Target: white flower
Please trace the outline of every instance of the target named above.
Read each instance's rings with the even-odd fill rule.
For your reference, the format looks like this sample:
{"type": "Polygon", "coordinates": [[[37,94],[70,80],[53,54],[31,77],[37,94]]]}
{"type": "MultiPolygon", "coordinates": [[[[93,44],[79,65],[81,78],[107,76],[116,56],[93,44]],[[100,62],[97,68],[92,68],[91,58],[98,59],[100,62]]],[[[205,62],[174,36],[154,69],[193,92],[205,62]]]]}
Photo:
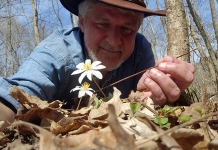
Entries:
{"type": "Polygon", "coordinates": [[[102,75],[100,71],[96,71],[98,70],[106,68],[104,65],[98,65],[102,63],[99,61],[94,61],[91,65],[91,61],[92,60],[88,59],[84,62],[86,63],[79,63],[76,67],[79,69],[75,71],[70,75],[74,75],[77,74],[82,73],[80,77],[79,78],[79,83],[81,83],[84,77],[87,76],[87,77],[91,82],[92,80],[92,75],[96,76],[97,78],[102,79],[102,75]]]}
{"type": "Polygon", "coordinates": [[[87,94],[91,97],[93,94],[92,90],[93,91],[95,91],[91,88],[89,88],[90,86],[90,84],[86,82],[85,82],[81,85],[83,86],[77,86],[70,91],[70,92],[74,91],[72,92],[79,90],[80,90],[78,96],[79,98],[85,95],[86,94],[87,94]]]}

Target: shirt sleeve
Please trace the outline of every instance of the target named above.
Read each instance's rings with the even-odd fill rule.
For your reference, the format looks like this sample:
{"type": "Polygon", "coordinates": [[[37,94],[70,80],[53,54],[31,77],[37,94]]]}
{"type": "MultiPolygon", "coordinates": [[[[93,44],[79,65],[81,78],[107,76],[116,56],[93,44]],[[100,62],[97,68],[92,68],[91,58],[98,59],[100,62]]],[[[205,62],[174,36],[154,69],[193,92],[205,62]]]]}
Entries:
{"type": "Polygon", "coordinates": [[[81,50],[76,51],[80,45],[75,39],[75,35],[69,31],[67,31],[64,33],[60,33],[60,31],[56,31],[46,39],[39,44],[30,55],[24,62],[20,67],[17,73],[10,77],[6,78],[0,77],[0,97],[1,97],[12,105],[15,109],[19,109],[19,102],[14,99],[10,96],[10,92],[11,92],[10,88],[14,85],[21,89],[25,92],[33,96],[36,96],[41,99],[50,102],[54,100],[54,96],[61,91],[63,91],[66,85],[67,85],[68,79],[70,75],[75,68],[75,64],[83,60],[81,50]],[[75,46],[74,42],[75,43],[79,46],[75,46]]]}
{"type": "Polygon", "coordinates": [[[49,49],[48,45],[39,45],[29,57],[27,58],[19,69],[19,71],[11,77],[7,78],[0,78],[0,96],[12,104],[16,109],[19,107],[19,103],[10,96],[9,93],[11,92],[10,88],[14,85],[23,90],[27,93],[31,95],[36,96],[43,100],[50,100],[53,96],[59,87],[60,83],[60,79],[62,75],[63,77],[64,71],[63,64],[65,63],[63,58],[53,49],[49,49]]]}

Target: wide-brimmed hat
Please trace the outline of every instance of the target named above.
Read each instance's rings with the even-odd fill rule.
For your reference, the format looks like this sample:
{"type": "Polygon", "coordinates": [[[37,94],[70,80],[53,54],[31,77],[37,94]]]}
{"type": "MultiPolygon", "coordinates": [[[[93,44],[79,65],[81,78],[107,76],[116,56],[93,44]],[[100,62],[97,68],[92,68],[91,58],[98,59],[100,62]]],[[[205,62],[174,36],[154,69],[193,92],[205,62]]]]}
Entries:
{"type": "MultiPolygon", "coordinates": [[[[101,2],[115,6],[122,8],[131,10],[144,13],[146,18],[146,16],[156,15],[160,16],[164,16],[166,15],[166,11],[164,10],[159,10],[155,11],[147,9],[145,3],[144,4],[143,0],[98,0],[101,2]]],[[[76,15],[78,15],[78,5],[84,0],[60,0],[60,1],[64,7],[72,13],[76,15]]]]}

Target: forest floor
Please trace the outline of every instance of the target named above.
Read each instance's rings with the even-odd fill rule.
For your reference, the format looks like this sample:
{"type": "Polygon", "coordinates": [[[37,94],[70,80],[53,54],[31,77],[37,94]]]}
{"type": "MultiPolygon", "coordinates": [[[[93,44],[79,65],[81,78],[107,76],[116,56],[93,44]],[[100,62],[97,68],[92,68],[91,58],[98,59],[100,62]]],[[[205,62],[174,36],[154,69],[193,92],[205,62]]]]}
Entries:
{"type": "MultiPolygon", "coordinates": [[[[154,106],[151,99],[147,99],[142,102],[138,101],[143,93],[137,92],[132,92],[127,99],[120,99],[121,92],[115,88],[112,99],[107,102],[102,102],[99,107],[91,105],[92,103],[87,107],[82,108],[78,110],[67,110],[60,107],[65,104],[57,100],[50,103],[29,95],[14,86],[11,95],[22,104],[18,111],[14,121],[11,125],[0,132],[0,149],[36,150],[70,149],[73,150],[145,150],[177,150],[181,149],[188,150],[218,150],[218,108],[217,104],[210,102],[206,99],[201,102],[194,103],[189,106],[170,106],[166,105],[162,108],[154,106]]],[[[90,100],[94,102],[96,100],[90,100]]]]}

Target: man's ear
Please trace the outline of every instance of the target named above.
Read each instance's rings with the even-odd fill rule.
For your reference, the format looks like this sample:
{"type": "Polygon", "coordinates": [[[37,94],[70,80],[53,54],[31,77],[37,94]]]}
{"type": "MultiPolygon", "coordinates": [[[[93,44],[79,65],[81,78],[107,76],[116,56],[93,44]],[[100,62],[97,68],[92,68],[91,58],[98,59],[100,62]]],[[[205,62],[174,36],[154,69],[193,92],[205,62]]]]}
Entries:
{"type": "Polygon", "coordinates": [[[84,33],[84,20],[83,16],[79,13],[78,12],[79,25],[80,28],[83,33],[84,33]]]}

